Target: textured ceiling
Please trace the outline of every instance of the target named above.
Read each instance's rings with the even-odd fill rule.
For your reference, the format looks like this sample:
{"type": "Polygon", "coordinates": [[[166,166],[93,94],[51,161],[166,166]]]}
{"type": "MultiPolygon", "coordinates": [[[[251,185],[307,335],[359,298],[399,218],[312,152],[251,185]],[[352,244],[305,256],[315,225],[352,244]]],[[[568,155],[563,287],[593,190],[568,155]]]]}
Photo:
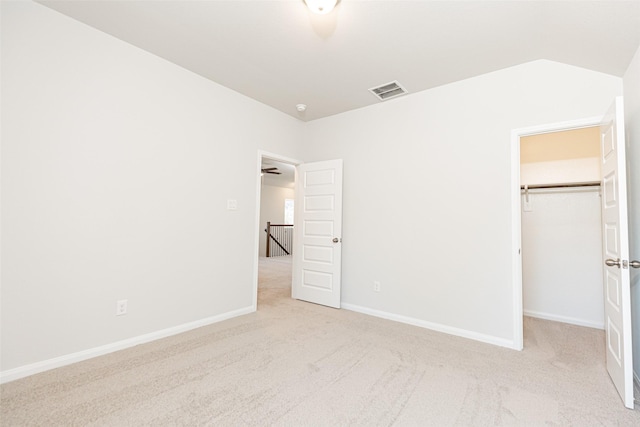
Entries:
{"type": "Polygon", "coordinates": [[[537,59],[547,59],[618,76],[622,76],[640,42],[640,0],[624,1],[386,1],[342,0],[329,15],[313,15],[301,0],[163,1],[120,1],[106,0],[55,1],[41,3],[294,117],[307,121],[381,102],[368,92],[369,88],[397,79],[411,93],[537,59]],[[299,103],[308,104],[307,112],[299,113],[295,106],[299,103]]]}

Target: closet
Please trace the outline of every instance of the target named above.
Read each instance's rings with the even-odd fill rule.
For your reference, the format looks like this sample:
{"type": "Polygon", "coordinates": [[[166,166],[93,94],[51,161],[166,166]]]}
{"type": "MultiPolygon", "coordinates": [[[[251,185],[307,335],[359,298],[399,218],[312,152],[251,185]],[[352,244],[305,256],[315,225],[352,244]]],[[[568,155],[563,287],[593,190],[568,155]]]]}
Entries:
{"type": "Polygon", "coordinates": [[[535,135],[521,138],[521,185],[523,307],[524,315],[596,328],[604,329],[603,274],[601,260],[602,246],[600,192],[600,139],[598,126],[573,130],[535,135]]]}

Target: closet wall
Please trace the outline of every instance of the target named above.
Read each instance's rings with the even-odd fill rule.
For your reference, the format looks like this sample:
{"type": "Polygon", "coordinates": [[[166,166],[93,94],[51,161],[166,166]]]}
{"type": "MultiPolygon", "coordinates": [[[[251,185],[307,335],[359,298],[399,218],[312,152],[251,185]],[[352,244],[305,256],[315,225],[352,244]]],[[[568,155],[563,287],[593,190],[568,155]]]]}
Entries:
{"type": "MultiPolygon", "coordinates": [[[[561,188],[532,189],[522,194],[523,303],[525,315],[602,329],[604,324],[602,283],[600,190],[599,186],[585,186],[561,188]]],[[[530,186],[597,183],[600,179],[599,152],[599,128],[585,128],[577,130],[532,136],[521,139],[521,184],[530,186]]]]}

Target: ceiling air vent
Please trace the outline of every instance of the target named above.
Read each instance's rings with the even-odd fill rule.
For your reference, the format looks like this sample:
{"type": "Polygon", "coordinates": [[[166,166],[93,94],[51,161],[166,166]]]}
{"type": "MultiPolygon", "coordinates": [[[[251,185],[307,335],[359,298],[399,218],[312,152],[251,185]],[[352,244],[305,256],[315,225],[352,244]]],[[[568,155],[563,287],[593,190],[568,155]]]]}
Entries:
{"type": "Polygon", "coordinates": [[[402,87],[396,80],[378,87],[369,89],[376,97],[382,101],[384,101],[407,93],[407,90],[402,87]]]}

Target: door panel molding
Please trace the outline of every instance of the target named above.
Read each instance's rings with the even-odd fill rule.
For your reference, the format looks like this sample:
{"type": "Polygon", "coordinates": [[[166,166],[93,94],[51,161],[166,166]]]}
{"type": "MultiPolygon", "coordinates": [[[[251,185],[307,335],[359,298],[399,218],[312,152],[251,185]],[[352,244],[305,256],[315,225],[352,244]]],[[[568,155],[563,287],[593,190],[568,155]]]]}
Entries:
{"type": "Polygon", "coordinates": [[[296,202],[295,221],[298,232],[294,234],[294,253],[303,254],[293,259],[293,270],[292,298],[336,308],[340,308],[341,304],[342,191],[342,159],[302,164],[296,168],[296,202]]]}
{"type": "Polygon", "coordinates": [[[604,278],[607,294],[605,301],[606,338],[607,342],[606,361],[607,369],[612,380],[626,407],[634,408],[631,336],[631,284],[628,264],[629,254],[626,179],[625,137],[624,130],[624,109],[622,97],[617,97],[600,124],[601,144],[603,152],[601,170],[604,187],[602,201],[603,237],[603,262],[605,270],[604,278]]]}

